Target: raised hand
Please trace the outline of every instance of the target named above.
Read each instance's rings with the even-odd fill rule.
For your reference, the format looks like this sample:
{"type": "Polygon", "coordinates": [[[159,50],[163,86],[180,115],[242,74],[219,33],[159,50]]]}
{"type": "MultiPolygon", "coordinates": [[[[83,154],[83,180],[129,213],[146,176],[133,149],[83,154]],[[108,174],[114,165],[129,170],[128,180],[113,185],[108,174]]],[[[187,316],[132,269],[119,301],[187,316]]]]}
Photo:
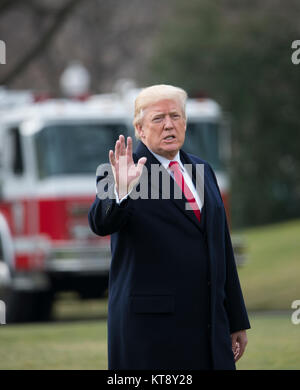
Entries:
{"type": "Polygon", "coordinates": [[[127,136],[127,147],[125,141],[125,137],[121,134],[115,145],[115,151],[109,150],[109,160],[112,167],[113,172],[116,186],[116,190],[120,199],[121,199],[130,192],[133,187],[137,184],[140,178],[142,173],[143,167],[146,161],[146,156],[139,159],[136,166],[134,162],[132,156],[132,138],[127,136]]]}

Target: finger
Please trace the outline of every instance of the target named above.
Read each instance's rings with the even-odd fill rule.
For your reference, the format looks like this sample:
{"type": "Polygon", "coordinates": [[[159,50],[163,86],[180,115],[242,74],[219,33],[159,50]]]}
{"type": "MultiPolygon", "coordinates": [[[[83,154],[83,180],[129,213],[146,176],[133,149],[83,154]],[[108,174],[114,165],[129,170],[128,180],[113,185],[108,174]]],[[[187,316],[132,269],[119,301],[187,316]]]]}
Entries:
{"type": "Polygon", "coordinates": [[[147,159],[146,157],[141,157],[138,161],[137,165],[140,166],[142,166],[146,163],[147,159]]]}
{"type": "Polygon", "coordinates": [[[126,151],[125,142],[125,137],[122,135],[119,136],[120,146],[120,155],[125,155],[126,151]]]}
{"type": "Polygon", "coordinates": [[[236,334],[232,334],[231,336],[232,342],[232,349],[235,350],[236,346],[237,339],[237,335],[236,334]]]}
{"type": "Polygon", "coordinates": [[[119,159],[120,153],[120,140],[117,140],[115,146],[115,158],[118,162],[119,159]]]}
{"type": "Polygon", "coordinates": [[[127,145],[126,152],[128,161],[132,160],[132,139],[131,137],[127,137],[127,145]]]}
{"type": "Polygon", "coordinates": [[[112,150],[110,150],[109,153],[109,160],[111,165],[114,166],[115,166],[115,158],[114,154],[112,150]]]}
{"type": "Polygon", "coordinates": [[[240,351],[241,350],[237,350],[237,351],[234,356],[234,359],[236,363],[239,359],[240,359],[242,355],[240,351]]]}
{"type": "Polygon", "coordinates": [[[237,360],[241,358],[244,353],[247,343],[248,342],[242,342],[238,343],[239,345],[239,351],[238,358],[237,360]]]}
{"type": "Polygon", "coordinates": [[[235,363],[236,362],[242,357],[243,353],[239,352],[236,357],[235,359],[235,363]]]}
{"type": "Polygon", "coordinates": [[[139,159],[137,165],[137,171],[138,175],[141,175],[143,168],[144,164],[146,163],[147,159],[146,157],[143,157],[139,159]]]}
{"type": "Polygon", "coordinates": [[[234,360],[237,361],[239,357],[240,350],[239,345],[237,342],[235,348],[233,348],[234,360]]]}
{"type": "Polygon", "coordinates": [[[139,159],[137,165],[133,164],[134,165],[130,165],[128,173],[129,173],[129,175],[136,179],[140,177],[142,173],[143,167],[147,159],[146,157],[143,157],[139,159]]]}

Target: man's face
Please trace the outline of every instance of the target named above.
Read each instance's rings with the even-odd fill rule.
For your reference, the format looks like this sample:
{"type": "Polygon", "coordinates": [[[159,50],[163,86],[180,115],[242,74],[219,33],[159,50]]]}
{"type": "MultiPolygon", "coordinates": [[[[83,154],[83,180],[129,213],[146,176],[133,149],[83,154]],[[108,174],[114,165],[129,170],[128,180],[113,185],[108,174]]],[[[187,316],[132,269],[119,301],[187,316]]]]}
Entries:
{"type": "Polygon", "coordinates": [[[166,99],[150,105],[145,109],[143,118],[141,123],[136,126],[141,139],[144,144],[155,153],[167,158],[167,159],[172,160],[184,143],[186,127],[186,121],[179,101],[166,99]]]}

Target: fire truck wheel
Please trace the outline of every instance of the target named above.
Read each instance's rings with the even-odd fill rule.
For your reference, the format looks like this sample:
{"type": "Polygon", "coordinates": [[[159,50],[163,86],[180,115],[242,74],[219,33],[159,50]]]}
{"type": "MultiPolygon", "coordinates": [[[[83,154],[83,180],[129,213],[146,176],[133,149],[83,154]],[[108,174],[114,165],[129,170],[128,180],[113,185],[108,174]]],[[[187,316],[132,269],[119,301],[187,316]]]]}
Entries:
{"type": "Polygon", "coordinates": [[[46,291],[39,292],[9,291],[7,294],[5,301],[6,303],[6,322],[9,323],[32,322],[42,321],[46,321],[51,319],[52,306],[53,300],[53,293],[46,291]]]}
{"type": "Polygon", "coordinates": [[[86,299],[96,299],[105,297],[108,287],[108,277],[104,277],[100,279],[90,280],[89,279],[88,283],[84,283],[78,287],[77,286],[77,290],[81,299],[85,300],[86,299]]]}

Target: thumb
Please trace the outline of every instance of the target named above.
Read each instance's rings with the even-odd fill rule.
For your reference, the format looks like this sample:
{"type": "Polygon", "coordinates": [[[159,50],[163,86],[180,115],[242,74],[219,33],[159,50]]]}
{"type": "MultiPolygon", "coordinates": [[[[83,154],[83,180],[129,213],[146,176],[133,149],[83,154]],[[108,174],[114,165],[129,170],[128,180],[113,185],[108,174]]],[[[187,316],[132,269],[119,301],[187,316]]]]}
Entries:
{"type": "Polygon", "coordinates": [[[135,169],[135,165],[131,166],[129,172],[132,171],[132,175],[134,178],[129,185],[129,187],[128,191],[130,192],[133,187],[138,183],[142,174],[142,171],[145,163],[147,159],[145,158],[147,157],[143,157],[138,160],[137,166],[135,169]]]}
{"type": "Polygon", "coordinates": [[[232,343],[232,348],[235,349],[236,347],[237,338],[237,334],[233,334],[231,335],[232,343]]]}
{"type": "Polygon", "coordinates": [[[137,165],[138,176],[140,176],[142,172],[145,162],[146,164],[147,158],[145,157],[143,157],[139,159],[137,165]]]}

